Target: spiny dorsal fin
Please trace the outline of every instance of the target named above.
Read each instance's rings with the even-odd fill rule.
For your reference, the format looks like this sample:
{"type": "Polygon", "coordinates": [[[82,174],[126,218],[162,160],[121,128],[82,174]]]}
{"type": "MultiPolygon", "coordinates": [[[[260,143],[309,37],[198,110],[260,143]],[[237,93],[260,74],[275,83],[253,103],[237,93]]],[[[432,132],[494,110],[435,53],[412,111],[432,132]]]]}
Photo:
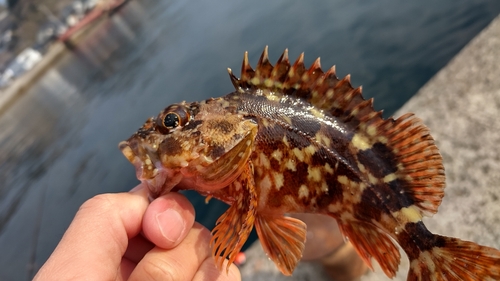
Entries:
{"type": "Polygon", "coordinates": [[[329,112],[336,117],[347,123],[352,119],[352,111],[362,112],[369,111],[373,111],[372,105],[372,101],[366,102],[362,97],[361,92],[361,87],[355,89],[351,86],[350,79],[350,74],[340,80],[336,75],[335,66],[331,67],[326,73],[321,69],[320,58],[317,58],[311,66],[307,70],[304,64],[304,53],[300,54],[296,61],[291,65],[289,61],[287,48],[283,53],[274,66],[269,62],[268,51],[268,47],[266,46],[258,62],[255,70],[250,66],[248,58],[248,52],[245,52],[241,70],[241,77],[239,80],[228,67],[228,70],[231,80],[236,90],[249,89],[267,89],[273,91],[278,91],[284,94],[302,98],[309,102],[316,107],[329,112]]]}
{"type": "Polygon", "coordinates": [[[353,88],[350,81],[350,74],[340,80],[336,75],[335,65],[325,72],[321,69],[320,58],[316,59],[308,70],[304,65],[304,53],[300,54],[292,66],[288,59],[287,48],[274,66],[269,62],[268,53],[268,47],[266,46],[259,60],[255,71],[248,62],[248,52],[244,56],[240,79],[234,76],[230,68],[228,71],[236,90],[259,89],[269,91],[261,91],[264,95],[268,93],[286,95],[301,98],[320,110],[330,113],[333,117],[337,118],[351,128],[366,147],[360,147],[359,150],[370,149],[380,159],[388,158],[387,149],[392,153],[393,164],[397,166],[397,172],[384,179],[387,183],[396,185],[403,189],[405,194],[414,204],[422,215],[431,215],[436,213],[444,195],[445,179],[441,156],[427,128],[420,119],[410,114],[402,116],[396,120],[392,118],[383,119],[381,111],[375,111],[373,107],[373,99],[365,100],[362,96],[362,87],[353,88]]]}

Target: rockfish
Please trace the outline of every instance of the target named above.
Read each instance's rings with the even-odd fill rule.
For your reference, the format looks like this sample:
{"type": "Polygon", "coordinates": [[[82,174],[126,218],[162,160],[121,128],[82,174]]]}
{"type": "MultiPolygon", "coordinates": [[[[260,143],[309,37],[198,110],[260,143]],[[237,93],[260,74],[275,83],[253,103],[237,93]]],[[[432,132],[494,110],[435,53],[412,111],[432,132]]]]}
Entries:
{"type": "Polygon", "coordinates": [[[291,213],[309,213],[326,214],[336,219],[343,234],[370,267],[374,257],[388,277],[394,277],[400,261],[400,254],[395,243],[399,244],[410,260],[409,280],[500,280],[500,251],[470,242],[431,233],[422,222],[422,217],[436,213],[444,195],[445,176],[442,158],[428,129],[419,118],[409,112],[398,118],[383,119],[381,111],[373,110],[373,99],[363,99],[361,87],[352,88],[349,75],[342,79],[337,78],[334,67],[323,73],[318,58],[309,69],[305,68],[302,53],[294,64],[290,64],[286,49],[274,66],[269,61],[266,46],[255,70],[248,63],[248,53],[244,56],[240,79],[228,69],[235,91],[224,96],[199,102],[183,102],[168,106],[155,117],[150,117],[137,132],[119,146],[126,158],[135,166],[138,179],[147,184],[150,194],[154,198],[172,191],[190,189],[225,202],[231,206],[218,220],[213,232],[213,253],[219,268],[227,257],[232,263],[255,225],[264,250],[284,275],[291,275],[301,257],[306,237],[306,224],[299,220],[285,215],[291,213]]]}

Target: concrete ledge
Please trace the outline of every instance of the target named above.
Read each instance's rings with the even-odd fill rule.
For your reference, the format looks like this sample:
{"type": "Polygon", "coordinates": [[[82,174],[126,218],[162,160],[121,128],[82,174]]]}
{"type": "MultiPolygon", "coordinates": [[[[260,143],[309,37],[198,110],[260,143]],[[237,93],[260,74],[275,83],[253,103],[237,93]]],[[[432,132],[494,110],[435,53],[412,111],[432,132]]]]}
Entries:
{"type": "MultiPolygon", "coordinates": [[[[490,25],[477,36],[444,68],[434,77],[406,104],[398,111],[398,115],[407,112],[415,112],[430,129],[443,156],[447,180],[445,196],[437,214],[432,218],[425,218],[425,223],[432,232],[476,242],[480,244],[500,248],[500,155],[500,17],[497,17],[490,25]]],[[[406,280],[407,266],[401,268],[400,272],[395,280],[406,280]]],[[[372,276],[362,280],[388,280],[381,274],[372,274],[372,276]]]]}
{"type": "MultiPolygon", "coordinates": [[[[46,53],[43,55],[42,60],[25,73],[11,82],[11,84],[0,90],[0,114],[1,114],[35,84],[40,79],[45,75],[47,71],[53,67],[64,55],[68,53],[68,48],[62,41],[58,40],[50,45],[46,53]]],[[[99,16],[96,21],[83,27],[71,35],[71,38],[66,38],[68,45],[76,45],[83,40],[89,35],[91,35],[93,31],[98,29],[100,25],[109,18],[105,16],[99,16]]]]}
{"type": "MultiPolygon", "coordinates": [[[[432,79],[406,104],[397,112],[396,116],[409,112],[415,112],[430,129],[444,158],[447,180],[446,195],[437,214],[432,218],[426,218],[425,222],[431,231],[445,235],[458,237],[485,245],[500,248],[500,82],[500,17],[498,17],[473,40],[444,68],[432,79]]],[[[293,277],[287,278],[280,275],[272,262],[268,260],[257,241],[247,252],[247,264],[241,268],[243,280],[329,280],[320,267],[313,263],[302,263],[296,270],[293,277]]],[[[369,273],[362,277],[361,281],[390,280],[377,268],[374,273],[369,273]]],[[[403,254],[400,271],[394,280],[406,280],[408,261],[403,254]]]]}
{"type": "Polygon", "coordinates": [[[54,42],[49,48],[49,49],[40,62],[36,64],[33,68],[11,82],[11,84],[0,90],[0,114],[12,104],[35,83],[45,74],[47,70],[51,68],[56,61],[61,57],[66,49],[61,42],[54,42]]]}

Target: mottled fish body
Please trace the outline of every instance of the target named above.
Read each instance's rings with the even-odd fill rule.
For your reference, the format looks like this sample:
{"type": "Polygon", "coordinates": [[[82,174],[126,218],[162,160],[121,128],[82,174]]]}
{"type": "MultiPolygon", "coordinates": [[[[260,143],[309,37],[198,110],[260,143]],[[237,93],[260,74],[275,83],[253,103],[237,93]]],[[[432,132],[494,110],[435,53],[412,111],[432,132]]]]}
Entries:
{"type": "Polygon", "coordinates": [[[134,164],[139,179],[147,185],[152,197],[182,189],[193,189],[204,195],[222,200],[232,206],[219,219],[213,231],[213,252],[218,265],[226,258],[232,262],[255,226],[264,250],[284,275],[291,275],[302,254],[306,236],[306,225],[298,219],[287,217],[285,213],[316,213],[329,215],[336,219],[342,232],[369,266],[373,257],[389,277],[394,277],[400,261],[400,255],[394,241],[400,245],[410,259],[409,280],[500,280],[500,251],[471,242],[433,234],[427,230],[421,218],[436,213],[444,195],[445,179],[441,156],[427,127],[414,114],[406,114],[396,119],[385,119],[372,106],[373,100],[363,100],[360,88],[352,88],[349,76],[338,80],[333,67],[323,73],[318,58],[308,70],[304,66],[302,54],[293,65],[289,63],[286,49],[274,67],[269,61],[266,47],[255,70],[251,68],[245,53],[240,79],[229,72],[235,91],[225,96],[200,102],[174,104],[164,109],[158,116],[150,118],[132,137],[120,144],[120,148],[129,161],[134,164]]]}

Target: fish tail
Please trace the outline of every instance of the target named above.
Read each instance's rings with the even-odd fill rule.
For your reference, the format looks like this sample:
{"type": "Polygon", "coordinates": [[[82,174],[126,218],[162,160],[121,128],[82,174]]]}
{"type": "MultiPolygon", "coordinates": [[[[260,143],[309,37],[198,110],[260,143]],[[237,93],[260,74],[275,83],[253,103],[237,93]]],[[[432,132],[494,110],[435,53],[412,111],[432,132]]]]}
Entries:
{"type": "Polygon", "coordinates": [[[419,255],[410,261],[410,268],[407,281],[432,281],[436,280],[451,281],[465,281],[500,280],[500,251],[493,248],[479,245],[475,243],[454,238],[437,235],[434,235],[434,246],[425,251],[421,251],[419,255]]]}

